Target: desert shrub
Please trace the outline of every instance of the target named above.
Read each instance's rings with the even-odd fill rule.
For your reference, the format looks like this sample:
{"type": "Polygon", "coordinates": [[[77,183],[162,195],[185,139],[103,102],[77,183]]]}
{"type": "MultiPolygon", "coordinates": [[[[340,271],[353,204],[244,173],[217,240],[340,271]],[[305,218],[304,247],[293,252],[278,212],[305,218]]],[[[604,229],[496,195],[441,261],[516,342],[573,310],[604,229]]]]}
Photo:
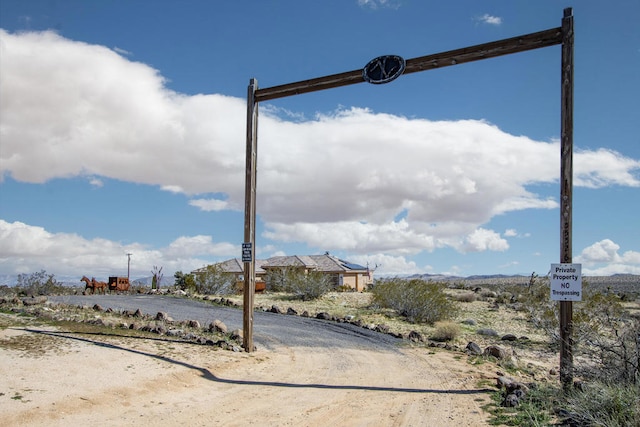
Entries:
{"type": "Polygon", "coordinates": [[[533,427],[553,425],[590,426],[624,427],[629,426],[640,426],[640,389],[636,386],[629,387],[611,383],[594,382],[582,387],[565,392],[552,384],[540,384],[530,388],[525,394],[517,408],[505,408],[501,406],[504,395],[500,391],[491,395],[496,405],[488,410],[492,413],[491,424],[525,427],[533,427]],[[552,419],[560,413],[560,422],[552,423],[552,419]]]}
{"type": "MultiPolygon", "coordinates": [[[[592,289],[586,280],[583,280],[583,300],[573,304],[573,354],[580,356],[580,362],[574,366],[575,372],[588,381],[582,390],[574,390],[564,396],[563,402],[577,425],[628,426],[640,426],[640,319],[635,318],[626,311],[619,296],[606,290],[592,289]]],[[[550,299],[548,281],[536,278],[519,299],[526,308],[535,324],[547,332],[555,345],[559,345],[559,303],[550,299]]]]}
{"type": "Polygon", "coordinates": [[[452,298],[459,302],[469,303],[473,302],[477,300],[477,296],[475,293],[471,292],[467,292],[462,294],[457,294],[452,298]]]}
{"type": "MultiPolygon", "coordinates": [[[[577,368],[581,376],[602,381],[614,381],[620,384],[640,384],[640,320],[624,316],[613,318],[609,318],[605,316],[593,316],[589,321],[590,330],[582,338],[584,351],[591,356],[594,361],[594,366],[584,365],[577,368]]],[[[599,311],[606,314],[608,309],[604,308],[599,311]]]]}
{"type": "Polygon", "coordinates": [[[512,293],[511,293],[507,291],[498,291],[495,300],[496,303],[505,304],[512,302],[513,297],[512,293]]]}
{"type": "Polygon", "coordinates": [[[497,293],[495,291],[488,289],[484,289],[480,291],[480,294],[481,298],[487,299],[488,298],[495,298],[497,297],[497,293]]]}
{"type": "Polygon", "coordinates": [[[522,427],[539,427],[552,425],[552,415],[558,403],[559,390],[555,387],[545,384],[539,386],[531,387],[524,396],[517,407],[503,407],[504,393],[499,391],[492,394],[492,398],[495,404],[493,408],[488,408],[492,415],[490,425],[502,425],[522,427]]]}
{"type": "Polygon", "coordinates": [[[134,282],[131,282],[130,285],[129,293],[134,294],[146,293],[148,291],[148,287],[146,285],[134,282]]]}
{"type": "Polygon", "coordinates": [[[49,295],[53,294],[64,293],[64,287],[57,282],[53,274],[47,274],[44,269],[40,271],[30,274],[19,274],[17,280],[15,292],[19,295],[24,296],[49,295]]]}
{"type": "Polygon", "coordinates": [[[276,269],[270,269],[265,277],[266,289],[273,292],[281,292],[290,293],[295,299],[310,300],[316,299],[333,289],[333,281],[331,276],[317,271],[312,271],[306,272],[294,267],[285,267],[276,269]]]}
{"type": "Polygon", "coordinates": [[[463,282],[451,282],[453,283],[449,283],[448,287],[451,289],[460,289],[458,290],[468,289],[468,286],[463,282]]]}
{"type": "MultiPolygon", "coordinates": [[[[594,380],[618,382],[622,384],[638,384],[640,380],[640,320],[631,316],[625,309],[618,295],[603,290],[593,289],[586,280],[583,280],[583,300],[573,304],[573,354],[583,356],[581,364],[574,367],[581,376],[594,380]]],[[[543,329],[552,339],[552,344],[556,346],[560,345],[559,316],[559,303],[550,299],[548,281],[536,280],[522,296],[522,301],[535,325],[543,329]]]]}
{"type": "MultiPolygon", "coordinates": [[[[591,363],[584,362],[575,368],[583,377],[596,380],[617,381],[627,384],[636,384],[640,379],[640,321],[632,316],[624,308],[619,297],[615,294],[592,289],[586,280],[583,280],[583,301],[573,303],[573,353],[582,356],[591,363]]],[[[548,282],[537,280],[522,296],[522,301],[535,325],[543,329],[552,339],[555,346],[560,344],[559,328],[559,302],[550,300],[548,282]]]]}
{"type": "Polygon", "coordinates": [[[267,272],[265,276],[265,280],[266,290],[272,292],[287,292],[289,282],[293,280],[296,274],[296,269],[292,267],[282,267],[280,268],[270,268],[267,272]]]}
{"type": "Polygon", "coordinates": [[[433,324],[438,321],[454,318],[458,311],[456,303],[448,298],[445,292],[446,284],[418,279],[405,280],[397,278],[383,280],[377,281],[372,290],[373,298],[373,304],[380,307],[393,309],[399,314],[407,318],[409,322],[433,324]]]}
{"type": "Polygon", "coordinates": [[[297,298],[304,300],[304,301],[316,299],[330,291],[332,287],[332,281],[330,276],[320,272],[314,271],[306,273],[301,273],[294,275],[288,285],[287,291],[297,298]]]}
{"type": "Polygon", "coordinates": [[[572,421],[580,425],[616,427],[633,426],[640,426],[640,389],[637,385],[631,387],[607,382],[609,383],[592,383],[580,390],[574,390],[565,397],[563,406],[571,415],[572,421]]]}
{"type": "Polygon", "coordinates": [[[461,327],[457,323],[450,321],[445,321],[436,323],[434,332],[431,337],[432,340],[442,342],[448,341],[452,341],[460,335],[461,331],[461,327]]]}
{"type": "Polygon", "coordinates": [[[195,276],[195,289],[197,293],[204,294],[214,294],[221,295],[230,294],[235,292],[235,276],[230,273],[224,272],[221,266],[213,264],[215,265],[209,265],[203,269],[200,270],[195,276]]]}

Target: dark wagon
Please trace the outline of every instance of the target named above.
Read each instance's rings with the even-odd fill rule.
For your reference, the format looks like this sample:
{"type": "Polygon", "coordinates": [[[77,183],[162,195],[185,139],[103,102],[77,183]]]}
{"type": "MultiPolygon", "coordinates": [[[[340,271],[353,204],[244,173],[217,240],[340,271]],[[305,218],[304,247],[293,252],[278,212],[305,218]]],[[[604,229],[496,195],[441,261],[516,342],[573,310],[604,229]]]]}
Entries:
{"type": "Polygon", "coordinates": [[[109,276],[108,287],[109,291],[128,292],[130,288],[129,278],[125,277],[109,276]]]}

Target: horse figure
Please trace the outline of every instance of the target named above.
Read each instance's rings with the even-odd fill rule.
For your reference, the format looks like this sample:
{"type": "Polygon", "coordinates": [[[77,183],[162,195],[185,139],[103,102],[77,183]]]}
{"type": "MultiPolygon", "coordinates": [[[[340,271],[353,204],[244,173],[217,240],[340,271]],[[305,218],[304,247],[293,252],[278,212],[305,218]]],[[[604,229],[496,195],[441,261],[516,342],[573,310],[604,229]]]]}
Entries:
{"type": "Polygon", "coordinates": [[[91,291],[92,295],[95,291],[95,288],[92,282],[88,277],[84,276],[83,276],[80,281],[85,283],[86,284],[84,292],[86,293],[87,289],[91,289],[91,291]]]}
{"type": "Polygon", "coordinates": [[[93,287],[93,291],[95,294],[96,290],[98,293],[102,292],[103,296],[106,292],[107,286],[107,282],[101,282],[96,280],[95,277],[92,277],[91,282],[93,287]]]}

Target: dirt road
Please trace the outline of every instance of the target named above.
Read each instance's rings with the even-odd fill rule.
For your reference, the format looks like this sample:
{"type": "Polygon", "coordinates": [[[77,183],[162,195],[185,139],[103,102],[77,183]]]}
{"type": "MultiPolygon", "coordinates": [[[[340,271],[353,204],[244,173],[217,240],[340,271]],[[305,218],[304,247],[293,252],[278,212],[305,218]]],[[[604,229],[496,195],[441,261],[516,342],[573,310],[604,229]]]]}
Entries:
{"type": "Polygon", "coordinates": [[[28,325],[16,326],[3,315],[5,329],[0,329],[0,423],[4,426],[62,426],[88,424],[95,426],[245,426],[249,425],[286,426],[487,426],[487,417],[480,407],[490,400],[485,386],[478,385],[481,378],[487,378],[487,366],[477,367],[469,365],[458,353],[400,346],[343,348],[299,345],[276,345],[251,353],[236,353],[185,343],[177,343],[164,340],[99,336],[80,336],[28,325]]]}

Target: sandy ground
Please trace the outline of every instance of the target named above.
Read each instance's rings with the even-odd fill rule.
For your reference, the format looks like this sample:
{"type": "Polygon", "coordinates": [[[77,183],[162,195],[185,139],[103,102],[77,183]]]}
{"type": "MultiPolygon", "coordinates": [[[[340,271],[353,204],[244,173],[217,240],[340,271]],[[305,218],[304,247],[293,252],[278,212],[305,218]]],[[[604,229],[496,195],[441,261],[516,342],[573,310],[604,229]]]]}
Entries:
{"type": "Polygon", "coordinates": [[[444,351],[404,348],[396,351],[342,350],[338,353],[326,348],[283,348],[273,351],[262,349],[252,353],[236,353],[190,344],[154,339],[72,335],[46,328],[21,326],[0,329],[0,426],[175,426],[179,425],[198,426],[476,426],[487,425],[488,416],[480,407],[488,402],[492,371],[487,377],[487,366],[477,367],[468,364],[465,357],[444,351]]]}

